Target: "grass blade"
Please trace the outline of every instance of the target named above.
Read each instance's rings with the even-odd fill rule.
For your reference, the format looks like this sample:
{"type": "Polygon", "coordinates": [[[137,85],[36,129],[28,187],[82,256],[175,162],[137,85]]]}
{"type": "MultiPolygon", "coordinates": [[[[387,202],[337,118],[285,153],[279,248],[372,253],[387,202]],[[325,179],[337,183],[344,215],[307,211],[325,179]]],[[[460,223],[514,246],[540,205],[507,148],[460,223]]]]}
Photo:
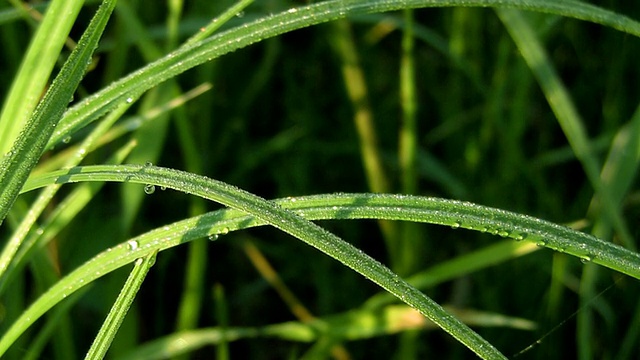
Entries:
{"type": "MultiPolygon", "coordinates": [[[[578,257],[584,261],[599,264],[640,280],[640,254],[630,251],[619,246],[569,228],[525,215],[465,202],[444,199],[398,195],[366,194],[340,194],[305,197],[304,208],[295,197],[292,205],[284,201],[277,202],[286,208],[298,209],[302,216],[311,219],[335,219],[358,218],[416,221],[450,226],[454,228],[464,228],[515,239],[531,241],[542,246],[578,257]]],[[[54,182],[103,181],[133,182],[141,184],[154,184],[194,194],[209,199],[211,195],[201,188],[187,187],[184,183],[169,176],[160,175],[155,169],[161,168],[135,165],[122,165],[120,166],[91,166],[53,172],[30,180],[26,185],[24,191],[47,185],[54,182]]],[[[242,224],[255,226],[267,223],[258,221],[259,217],[242,218],[242,224]]],[[[238,224],[231,223],[219,228],[220,233],[237,229],[238,224]]],[[[193,174],[185,174],[189,178],[202,178],[193,174]]],[[[211,185],[220,183],[214,180],[208,179],[211,185]]],[[[169,171],[175,174],[184,174],[176,170],[169,171]]],[[[231,186],[224,184],[225,189],[235,189],[231,186]]],[[[208,236],[205,232],[200,237],[208,236]]]]}
{"type": "Polygon", "coordinates": [[[580,161],[587,176],[603,205],[603,212],[609,219],[617,231],[626,247],[633,249],[634,247],[632,238],[622,218],[620,211],[610,193],[609,188],[605,187],[599,175],[600,167],[591,147],[583,122],[565,87],[550,61],[544,49],[538,40],[533,30],[521,13],[516,10],[497,9],[500,18],[505,25],[523,57],[536,77],[547,100],[566,136],[576,156],[580,161]]]}
{"type": "MultiPolygon", "coordinates": [[[[595,237],[535,218],[463,202],[421,197],[370,194],[360,195],[343,194],[281,200],[276,203],[288,208],[297,209],[297,213],[309,219],[369,218],[396,220],[421,221],[471,229],[521,240],[525,239],[550,248],[587,259],[640,280],[640,255],[595,237]]],[[[235,210],[226,210],[186,220],[130,240],[136,243],[136,251],[131,251],[124,243],[103,253],[69,275],[29,308],[0,341],[0,351],[4,351],[30,324],[26,319],[34,321],[68,293],[74,291],[97,278],[138,258],[191,240],[213,234],[223,234],[233,230],[269,223],[257,217],[249,216],[235,210]]],[[[237,189],[225,184],[191,174],[151,167],[129,165],[125,166],[92,166],[59,171],[35,178],[28,182],[25,191],[56,182],[95,181],[124,181],[168,187],[241,208],[237,203],[243,204],[251,195],[242,192],[241,199],[229,198],[237,189]]],[[[340,258],[334,254],[342,250],[334,248],[329,255],[340,258]]],[[[259,214],[269,211],[263,203],[259,214]]],[[[322,243],[320,247],[334,246],[330,243],[322,243]]],[[[319,236],[332,236],[320,231],[319,236]]],[[[357,257],[364,256],[361,252],[357,257]]]]}
{"type": "MultiPolygon", "coordinates": [[[[65,170],[54,181],[58,182],[77,181],[87,179],[98,181],[104,180],[101,175],[106,175],[111,180],[154,185],[176,189],[205,198],[248,213],[300,239],[346,265],[404,301],[409,305],[419,310],[422,314],[441,327],[481,357],[486,358],[503,358],[500,352],[461,322],[449,314],[440,306],[421,292],[408,284],[387,268],[364,253],[312,223],[274,204],[227,184],[200,176],[175,170],[149,166],[120,166],[116,167],[92,166],[65,170]]],[[[35,304],[23,313],[22,318],[35,320],[38,316],[55,302],[54,298],[60,295],[60,289],[53,290],[44,295],[42,303],[35,304]]],[[[18,320],[16,326],[9,330],[0,342],[0,355],[24,329],[25,324],[18,320]]],[[[116,254],[123,255],[122,250],[140,257],[139,250],[148,249],[149,244],[143,248],[136,239],[135,252],[124,246],[105,255],[110,257],[116,254]]],[[[95,277],[96,272],[89,273],[76,271],[67,278],[67,284],[88,276],[95,277]]],[[[68,293],[74,286],[65,286],[61,292],[68,293]]],[[[105,257],[98,262],[109,262],[105,257]]]]}
{"type": "Polygon", "coordinates": [[[133,269],[126,281],[119,295],[114,304],[111,308],[107,317],[88,352],[84,358],[88,360],[99,360],[104,358],[109,347],[141,286],[148,272],[155,262],[156,253],[152,253],[144,258],[140,258],[135,261],[133,269]]]}
{"type": "Polygon", "coordinates": [[[26,122],[32,115],[44,90],[74,22],[85,1],[54,0],[50,5],[23,59],[19,70],[4,103],[0,119],[0,155],[10,150],[12,145],[18,134],[26,122]]]}
{"type": "Polygon", "coordinates": [[[106,112],[118,103],[147,91],[162,82],[198,65],[256,42],[298,29],[357,14],[390,11],[409,8],[468,6],[473,7],[507,7],[560,15],[597,23],[640,37],[640,23],[627,17],[586,3],[570,0],[561,1],[541,0],[524,2],[516,0],[410,0],[391,2],[384,0],[354,0],[350,1],[338,0],[332,0],[297,8],[293,8],[285,12],[259,19],[200,41],[191,43],[178,49],[167,56],[152,63],[105,88],[69,110],[65,115],[48,145],[52,146],[106,112]]]}
{"type": "Polygon", "coordinates": [[[81,80],[115,5],[116,0],[105,0],[98,10],[76,47],[65,64],[31,117],[18,138],[9,154],[4,156],[0,165],[0,223],[4,220],[20,189],[39,159],[49,139],[81,80]]]}

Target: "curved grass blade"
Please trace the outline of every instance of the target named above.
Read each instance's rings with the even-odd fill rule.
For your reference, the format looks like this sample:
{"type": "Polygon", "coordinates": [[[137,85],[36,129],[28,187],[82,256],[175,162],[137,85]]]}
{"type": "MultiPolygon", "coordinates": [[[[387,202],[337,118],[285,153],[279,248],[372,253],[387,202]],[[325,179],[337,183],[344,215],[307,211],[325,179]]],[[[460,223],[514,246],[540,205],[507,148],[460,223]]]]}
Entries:
{"type": "MultiPolygon", "coordinates": [[[[449,314],[439,305],[384,266],[356,248],[318,226],[275,204],[227,184],[194,174],[159,167],[130,165],[131,166],[102,166],[80,167],[54,173],[59,174],[53,178],[56,183],[62,183],[88,179],[95,181],[103,181],[102,176],[107,175],[111,180],[162,186],[175,189],[211,200],[247,213],[304,241],[359,273],[418,310],[425,316],[449,333],[482,358],[505,358],[497,349],[454,317],[449,314]]],[[[81,287],[79,282],[82,278],[86,281],[108,272],[115,255],[127,257],[133,255],[137,258],[143,256],[141,252],[152,247],[159,251],[166,244],[157,240],[142,245],[139,240],[132,240],[131,246],[121,245],[91,260],[108,267],[89,273],[80,269],[73,272],[62,282],[52,288],[27,310],[22,315],[0,341],[0,356],[8,347],[26,328],[28,323],[34,321],[56,303],[59,297],[81,287]]]]}
{"type": "MultiPolygon", "coordinates": [[[[3,293],[5,284],[8,278],[7,271],[16,266],[16,256],[20,262],[20,255],[15,255],[19,251],[25,252],[29,250],[36,238],[35,234],[31,234],[31,243],[25,240],[28,236],[30,231],[44,210],[49,204],[61,186],[54,184],[55,185],[49,186],[40,193],[38,197],[31,205],[29,211],[22,219],[18,227],[5,245],[0,254],[0,294],[3,293]]],[[[78,165],[89,153],[95,149],[95,144],[104,133],[123,115],[130,105],[125,103],[115,110],[101,122],[98,125],[82,142],[72,155],[66,157],[63,168],[69,168],[78,165]]],[[[119,156],[114,157],[107,162],[112,164],[115,163],[119,164],[123,162],[127,154],[131,151],[132,143],[125,153],[119,152],[119,156]]]]}
{"type": "MultiPolygon", "coordinates": [[[[535,242],[539,245],[578,257],[584,261],[599,264],[640,280],[640,254],[628,250],[612,243],[603,241],[593,236],[559,225],[525,215],[465,202],[444,199],[403,195],[363,194],[358,195],[342,194],[305,197],[305,204],[314,209],[301,208],[296,204],[287,204],[286,208],[297,208],[301,216],[312,219],[332,219],[355,218],[399,220],[425,222],[475,230],[518,240],[526,240],[535,242]],[[331,208],[323,207],[330,202],[331,208]]],[[[239,190],[245,197],[250,195],[230,185],[193,174],[151,166],[133,165],[110,166],[106,165],[96,165],[56,171],[30,179],[25,185],[24,192],[53,183],[62,183],[84,181],[104,181],[127,182],[163,186],[206,198],[243,211],[235,199],[227,203],[217,196],[227,196],[239,190]],[[219,188],[220,194],[211,194],[219,188]]],[[[243,220],[253,224],[264,224],[270,222],[256,215],[243,220]]]]}
{"type": "Polygon", "coordinates": [[[200,64],[256,42],[298,29],[358,14],[390,11],[409,8],[446,7],[460,6],[477,7],[504,7],[548,13],[598,23],[640,37],[640,23],[628,17],[582,2],[571,0],[558,1],[554,0],[533,0],[525,2],[518,0],[408,0],[398,1],[376,0],[331,0],[319,3],[292,9],[275,15],[265,17],[221,33],[201,41],[190,43],[118,81],[69,109],[50,140],[48,146],[52,146],[108,111],[118,103],[142,93],[164,81],[200,64]]]}
{"type": "MultiPolygon", "coordinates": [[[[476,230],[521,240],[526,239],[556,250],[561,250],[574,255],[597,254],[593,261],[602,265],[640,279],[640,255],[586,234],[538,219],[469,203],[432,198],[376,194],[336,194],[276,200],[275,204],[295,210],[297,214],[308,219],[344,219],[367,218],[426,222],[476,230]]],[[[73,272],[53,287],[24,313],[22,320],[16,323],[0,342],[0,350],[7,346],[35,320],[69,293],[112,271],[154,251],[160,251],[198,238],[266,224],[266,222],[237,210],[226,209],[185,220],[152,231],[130,240],[136,249],[132,252],[126,243],[108,249],[73,272]]],[[[140,183],[152,183],[159,186],[174,184],[174,188],[189,192],[185,187],[186,182],[162,180],[155,176],[140,178],[139,170],[148,169],[140,166],[123,166],[115,167],[94,166],[60,171],[40,176],[27,182],[24,192],[56,182],[91,181],[128,181],[140,183]],[[124,168],[134,172],[125,172],[124,168]]],[[[208,190],[195,189],[197,195],[208,190]]]]}
{"type": "Polygon", "coordinates": [[[116,333],[125,317],[148,272],[155,262],[156,253],[151,253],[144,258],[140,258],[135,261],[133,269],[126,281],[114,304],[111,308],[108,315],[92,345],[85,357],[86,360],[99,360],[104,358],[116,333]]]}
{"type": "Polygon", "coordinates": [[[20,189],[39,159],[50,137],[63,114],[78,85],[84,74],[116,2],[115,0],[105,0],[98,10],[78,44],[64,65],[42,100],[16,140],[11,151],[3,157],[0,166],[0,222],[3,221],[19,193],[20,189]]]}
{"type": "MultiPolygon", "coordinates": [[[[3,294],[15,273],[23,267],[30,258],[31,251],[47,244],[66,226],[70,223],[77,213],[79,213],[101,188],[105,184],[97,183],[86,183],[80,185],[71,191],[55,208],[47,217],[37,231],[29,231],[33,226],[42,209],[47,205],[59,188],[59,183],[48,186],[38,197],[24,217],[18,228],[5,246],[0,256],[0,263],[5,272],[0,273],[0,295],[3,294]]],[[[106,164],[121,164],[135,145],[135,141],[129,141],[110,158],[106,160],[106,164]]]]}
{"type": "Polygon", "coordinates": [[[51,338],[56,331],[60,331],[60,324],[61,320],[64,316],[68,316],[71,309],[91,287],[91,286],[81,289],[68,297],[68,298],[57,307],[51,311],[46,323],[39,331],[35,337],[29,342],[29,350],[23,355],[22,360],[37,360],[43,358],[42,353],[46,345],[50,342],[51,338]]]}

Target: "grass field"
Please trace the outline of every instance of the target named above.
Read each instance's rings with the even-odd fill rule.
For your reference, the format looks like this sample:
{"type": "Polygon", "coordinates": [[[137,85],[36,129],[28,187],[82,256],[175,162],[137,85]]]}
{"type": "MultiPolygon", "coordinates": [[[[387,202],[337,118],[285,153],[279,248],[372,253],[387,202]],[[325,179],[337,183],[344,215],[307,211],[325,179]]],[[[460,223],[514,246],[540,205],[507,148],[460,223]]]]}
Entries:
{"type": "Polygon", "coordinates": [[[0,0],[0,155],[0,243],[0,357],[8,359],[198,359],[425,359],[509,358],[528,359],[637,359],[640,355],[640,253],[640,195],[636,173],[640,160],[640,3],[620,0],[469,0],[333,0],[322,2],[275,0],[135,0],[25,2],[0,0]]]}

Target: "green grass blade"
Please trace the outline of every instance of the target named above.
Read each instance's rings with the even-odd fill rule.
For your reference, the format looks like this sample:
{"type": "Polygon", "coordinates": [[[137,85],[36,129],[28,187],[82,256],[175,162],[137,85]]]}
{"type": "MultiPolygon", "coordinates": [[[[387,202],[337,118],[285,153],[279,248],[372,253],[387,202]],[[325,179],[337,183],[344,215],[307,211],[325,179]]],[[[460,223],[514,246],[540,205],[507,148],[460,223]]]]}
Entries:
{"type": "MultiPolygon", "coordinates": [[[[608,242],[603,241],[592,236],[569,228],[525,215],[465,202],[444,199],[398,195],[347,195],[325,195],[308,198],[311,205],[321,207],[325,201],[331,201],[334,208],[321,210],[314,208],[313,219],[345,219],[354,216],[363,218],[417,221],[451,226],[453,228],[464,228],[515,239],[519,241],[524,239],[554,250],[563,252],[610,268],[640,280],[640,255],[608,242]],[[392,206],[398,206],[395,212],[392,206]]],[[[151,176],[145,171],[154,168],[135,165],[124,165],[120,166],[90,166],[58,171],[35,177],[26,183],[23,193],[55,182],[98,181],[125,181],[143,184],[150,183],[192,193],[185,185],[170,179],[151,176]]],[[[290,204],[286,207],[300,209],[300,214],[306,217],[312,215],[309,209],[299,208],[297,204],[290,204]]],[[[193,194],[207,198],[201,191],[193,194]]],[[[189,174],[194,178],[198,175],[189,174]]]]}
{"type": "Polygon", "coordinates": [[[155,262],[156,257],[156,253],[152,253],[143,258],[139,258],[134,263],[134,267],[117,298],[100,330],[85,357],[88,360],[99,360],[103,359],[110,345],[125,317],[148,272],[155,262]]]}
{"type": "Polygon", "coordinates": [[[581,2],[569,0],[562,1],[542,0],[523,2],[518,0],[408,0],[393,2],[382,0],[332,0],[297,8],[293,8],[285,12],[262,18],[203,40],[191,43],[178,49],[167,56],[152,63],[109,86],[69,109],[59,125],[48,146],[52,146],[106,112],[118,103],[142,93],[164,81],[200,64],[256,42],[298,29],[357,14],[390,11],[408,8],[467,6],[484,7],[508,7],[548,13],[590,21],[614,28],[640,37],[640,23],[622,15],[581,2]]]}
{"type": "MultiPolygon", "coordinates": [[[[172,188],[218,202],[224,205],[244,211],[304,241],[359,273],[418,310],[425,316],[449,333],[481,357],[486,358],[503,358],[500,352],[461,322],[450,315],[436,303],[421,292],[408,284],[390,270],[361,251],[314,224],[272,203],[227,184],[200,176],[175,170],[149,166],[91,166],[93,167],[75,168],[64,171],[54,181],[59,182],[91,180],[102,181],[105,174],[109,181],[124,181],[133,183],[150,184],[172,188]]],[[[67,277],[64,288],[60,289],[56,286],[43,296],[42,303],[35,304],[23,313],[22,318],[35,319],[56,301],[54,298],[75,289],[70,284],[82,278],[95,277],[96,272],[102,274],[104,269],[89,273],[76,271],[67,277]]],[[[0,342],[0,355],[4,352],[19,334],[23,331],[26,324],[18,319],[16,326],[9,330],[0,342]]],[[[124,251],[140,256],[139,251],[148,249],[148,245],[142,246],[137,239],[128,249],[124,246],[105,255],[109,257],[124,251]]],[[[109,262],[106,258],[96,260],[100,262],[109,262]]]]}
{"type": "MultiPolygon", "coordinates": [[[[628,124],[622,126],[612,141],[608,156],[603,167],[600,175],[603,185],[607,188],[613,204],[617,207],[621,206],[623,199],[630,189],[640,164],[640,107],[639,107],[628,124]]],[[[608,228],[612,225],[605,221],[608,218],[598,216],[602,210],[600,202],[598,198],[594,197],[591,202],[589,212],[594,218],[598,219],[594,225],[594,235],[606,238],[610,236],[608,228]],[[602,229],[603,226],[608,229],[602,229]]],[[[636,250],[635,243],[630,243],[627,247],[632,250],[636,250]]]]}
{"type": "MultiPolygon", "coordinates": [[[[390,195],[354,195],[344,194],[285,199],[275,202],[281,206],[296,210],[298,214],[309,219],[332,219],[365,218],[418,221],[471,229],[521,240],[526,239],[547,247],[589,260],[633,277],[640,280],[640,255],[592,236],[535,218],[463,202],[431,198],[390,195]]],[[[22,318],[34,321],[67,294],[105,274],[145,255],[213,234],[224,234],[230,231],[265,224],[264,220],[233,210],[225,210],[186,220],[130,240],[129,244],[135,244],[135,252],[125,243],[106,251],[69,275],[26,311],[22,318]]],[[[169,187],[207,198],[213,198],[209,192],[219,185],[225,194],[235,188],[196,175],[141,166],[93,166],[60,171],[33,179],[28,182],[25,191],[56,182],[97,181],[124,181],[169,187]]],[[[0,351],[4,351],[31,323],[18,321],[0,342],[0,351]]]]}
{"type": "Polygon", "coordinates": [[[0,154],[4,154],[9,151],[18,134],[32,114],[37,105],[44,90],[61,51],[78,14],[83,5],[84,1],[80,0],[54,0],[50,5],[23,59],[19,70],[4,103],[0,119],[0,154]]]}
{"type": "Polygon", "coordinates": [[[240,0],[234,5],[230,7],[223,13],[219,16],[212,20],[210,24],[203,28],[197,33],[196,33],[184,43],[188,44],[200,41],[212,35],[216,31],[223,25],[230,20],[235,16],[242,12],[245,8],[254,2],[254,0],[240,0]]]}
{"type": "Polygon", "coordinates": [[[62,318],[68,315],[72,307],[81,299],[84,294],[91,287],[86,287],[71,295],[63,302],[61,304],[51,311],[46,323],[33,340],[29,342],[29,348],[27,353],[22,358],[22,360],[37,360],[42,358],[42,352],[52,336],[58,331],[60,331],[60,323],[62,318]]]}
{"type": "MultiPolygon", "coordinates": [[[[36,237],[32,235],[31,241],[27,240],[25,245],[25,239],[42,213],[49,204],[61,186],[53,184],[42,191],[38,197],[32,204],[29,211],[23,218],[19,226],[16,230],[13,235],[5,245],[0,254],[0,294],[3,293],[5,284],[8,280],[10,270],[15,267],[20,260],[24,253],[29,251],[36,237]],[[17,251],[23,253],[16,256],[17,251]]],[[[99,139],[124,113],[129,108],[129,104],[125,103],[100,122],[98,126],[89,134],[75,150],[75,153],[67,157],[62,167],[65,168],[76,166],[95,148],[95,144],[99,139]]],[[[113,163],[123,163],[126,154],[120,154],[119,160],[116,156],[113,163]]]]}
{"type": "MultiPolygon", "coordinates": [[[[7,263],[6,270],[0,277],[0,294],[3,294],[7,285],[11,280],[16,271],[19,271],[30,258],[29,254],[32,250],[46,245],[66,227],[104,185],[99,183],[86,183],[80,185],[71,191],[55,208],[46,218],[37,231],[33,232],[28,231],[34,224],[37,217],[32,214],[41,212],[33,208],[42,198],[47,204],[60,185],[51,185],[41,194],[25,216],[18,229],[10,239],[2,254],[2,261],[7,263]],[[15,251],[15,256],[5,259],[9,249],[15,244],[19,242],[19,246],[15,251]]],[[[106,160],[107,164],[121,164],[135,145],[133,141],[125,145],[110,158],[106,160]]]]}
{"type": "MultiPolygon", "coordinates": [[[[640,280],[640,255],[616,245],[572,229],[529,216],[470,203],[444,199],[398,195],[367,194],[359,195],[325,195],[306,198],[305,206],[313,207],[313,211],[299,206],[297,199],[293,199],[294,204],[286,204],[286,208],[298,208],[300,215],[310,219],[335,219],[358,218],[418,221],[469,229],[515,239],[531,241],[542,246],[578,257],[584,261],[599,264],[640,280]],[[331,201],[331,207],[322,207],[331,201]]],[[[115,181],[164,186],[210,199],[210,195],[200,188],[188,187],[182,182],[173,178],[169,174],[185,174],[173,169],[165,173],[158,168],[135,165],[121,165],[119,166],[92,166],[56,171],[30,180],[23,191],[27,191],[57,182],[61,183],[81,181],[115,181]]],[[[264,223],[257,221],[260,217],[242,219],[253,226],[264,223]]],[[[186,174],[184,177],[206,179],[193,174],[186,174]]],[[[211,185],[220,183],[214,180],[208,179],[211,185]]],[[[234,189],[232,186],[224,184],[223,188],[234,189]]],[[[226,231],[237,229],[226,226],[226,231]]]]}
{"type": "Polygon", "coordinates": [[[583,122],[565,87],[533,30],[521,13],[516,10],[497,9],[497,13],[505,25],[523,57],[536,77],[540,86],[544,93],[547,100],[566,136],[576,156],[580,161],[586,174],[602,203],[604,216],[607,216],[619,234],[623,243],[630,249],[634,247],[632,238],[624,222],[620,211],[610,193],[609,188],[605,187],[600,178],[600,166],[592,150],[583,122]]]}
{"type": "MultiPolygon", "coordinates": [[[[305,343],[318,341],[327,335],[334,342],[338,339],[353,341],[366,339],[413,330],[434,330],[438,328],[407,305],[392,305],[375,311],[369,310],[356,310],[316,319],[310,323],[298,322],[288,322],[269,325],[258,328],[231,327],[227,329],[219,327],[194,330],[175,333],[149,342],[124,356],[122,360],[165,359],[199,349],[207,345],[219,345],[224,341],[228,330],[229,341],[258,337],[267,337],[305,343]]],[[[447,309],[468,324],[479,327],[507,327],[512,329],[530,331],[537,326],[528,320],[494,313],[448,307],[447,309]]]]}
{"type": "Polygon", "coordinates": [[[115,0],[106,0],[100,7],[74,50],[36,109],[33,116],[28,121],[9,154],[4,156],[0,165],[0,222],[5,218],[10,208],[31,171],[35,166],[45,148],[48,141],[81,80],[113,9],[115,5],[115,0]]]}
{"type": "MultiPolygon", "coordinates": [[[[510,240],[506,240],[456,257],[433,266],[423,271],[421,271],[411,276],[406,279],[409,283],[419,289],[424,290],[431,288],[441,283],[474,273],[490,266],[499,264],[525,255],[536,251],[543,248],[531,242],[518,242],[510,240]]],[[[380,293],[367,300],[365,307],[372,308],[380,307],[395,300],[387,293],[380,293]]]]}

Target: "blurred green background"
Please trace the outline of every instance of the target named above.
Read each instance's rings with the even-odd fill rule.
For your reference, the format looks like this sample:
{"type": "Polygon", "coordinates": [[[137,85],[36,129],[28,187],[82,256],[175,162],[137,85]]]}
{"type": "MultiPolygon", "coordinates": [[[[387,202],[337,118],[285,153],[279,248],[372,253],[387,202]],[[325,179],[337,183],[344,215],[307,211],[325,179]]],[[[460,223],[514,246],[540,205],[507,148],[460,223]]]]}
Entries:
{"type": "MultiPolygon", "coordinates": [[[[205,64],[178,76],[176,83],[184,92],[207,81],[214,87],[175,112],[166,114],[96,152],[85,163],[99,163],[130,138],[138,138],[139,146],[128,162],[153,164],[191,171],[232,184],[268,199],[322,193],[372,191],[371,182],[387,181],[385,192],[407,192],[402,179],[414,178],[414,194],[463,200],[526,214],[563,224],[571,224],[588,233],[598,218],[588,211],[594,192],[536,80],[494,9],[445,8],[415,10],[413,63],[416,110],[416,161],[409,171],[400,164],[399,138],[403,123],[400,89],[403,29],[406,18],[402,12],[352,17],[346,22],[311,27],[258,43],[205,64]],[[383,171],[374,176],[365,169],[355,113],[364,110],[377,137],[376,149],[383,171]],[[342,73],[345,63],[361,72],[367,96],[353,100],[348,89],[358,82],[342,73]]],[[[293,320],[291,312],[245,255],[248,240],[260,250],[294,294],[317,317],[357,309],[380,289],[340,264],[275,229],[262,228],[223,235],[215,242],[204,241],[161,253],[119,335],[111,353],[114,359],[136,345],[172,333],[179,327],[258,326],[293,320]],[[187,281],[196,287],[200,305],[183,305],[187,281]],[[224,292],[224,302],[213,295],[216,286],[224,292]],[[193,320],[180,313],[192,309],[193,320]],[[222,301],[228,311],[215,311],[222,301]]],[[[525,359],[568,359],[577,357],[579,327],[587,326],[571,316],[577,311],[593,313],[590,336],[594,359],[638,358],[640,347],[628,338],[640,331],[638,303],[640,284],[608,270],[600,270],[594,282],[595,295],[580,301],[580,282],[584,266],[578,259],[545,249],[444,283],[425,291],[437,302],[529,319],[538,323],[538,331],[479,327],[479,333],[510,357],[554,329],[540,344],[518,357],[525,359]]],[[[548,15],[521,13],[540,39],[579,111],[590,140],[590,149],[602,165],[617,132],[630,121],[640,98],[640,40],[599,25],[548,15]]],[[[135,0],[120,3],[75,102],[168,52],[230,5],[231,1],[184,0],[178,22],[171,22],[167,3],[153,0],[135,0]],[[178,31],[167,30],[175,23],[178,31]]],[[[145,195],[140,187],[109,183],[49,250],[63,275],[104,249],[137,234],[220,206],[197,201],[184,194],[167,190],[145,195]]],[[[429,225],[390,225],[386,234],[375,221],[325,221],[320,224],[406,276],[498,241],[496,236],[429,225]],[[389,246],[403,237],[418,239],[406,254],[389,246]]],[[[438,358],[467,359],[472,355],[446,334],[432,330],[342,343],[352,358],[438,358]]],[[[61,343],[83,355],[118,292],[126,273],[122,271],[99,280],[72,310],[65,339],[56,339],[44,358],[55,358],[61,343]]],[[[4,98],[38,20],[28,17],[0,23],[0,96],[4,98]]],[[[306,352],[310,345],[262,337],[230,343],[230,358],[270,359],[297,358],[306,352]]],[[[261,16],[307,3],[279,0],[259,0],[224,27],[237,26],[261,16]]],[[[639,236],[640,195],[635,181],[624,197],[621,210],[634,240],[639,236]]],[[[640,20],[640,2],[611,0],[590,2],[640,20]]],[[[170,98],[162,85],[138,103],[130,114],[142,113],[170,98]]],[[[78,39],[96,7],[94,0],[85,8],[71,38],[78,39]]],[[[206,347],[191,354],[193,359],[213,358],[214,347],[206,347]]],[[[0,12],[9,8],[8,2],[0,2],[0,12]]],[[[31,299],[28,277],[24,293],[31,299]]]]}

